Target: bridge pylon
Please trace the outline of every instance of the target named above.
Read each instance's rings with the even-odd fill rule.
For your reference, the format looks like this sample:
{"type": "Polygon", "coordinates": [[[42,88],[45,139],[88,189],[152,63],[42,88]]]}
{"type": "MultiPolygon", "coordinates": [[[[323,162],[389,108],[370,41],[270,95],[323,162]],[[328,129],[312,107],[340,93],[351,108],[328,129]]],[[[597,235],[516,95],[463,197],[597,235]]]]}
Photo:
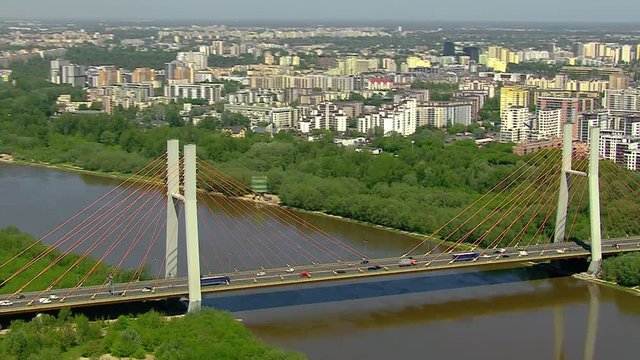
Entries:
{"type": "Polygon", "coordinates": [[[602,258],[601,237],[600,204],[599,173],[599,154],[600,132],[599,127],[591,127],[590,132],[589,167],[589,173],[572,170],[573,133],[573,124],[569,123],[564,125],[563,133],[562,168],[559,187],[558,204],[554,237],[554,243],[564,242],[566,235],[566,224],[569,202],[570,180],[571,176],[584,176],[588,177],[589,183],[589,200],[591,255],[591,262],[589,268],[589,273],[596,273],[599,271],[602,258]]]}
{"type": "Polygon", "coordinates": [[[184,218],[186,234],[187,268],[189,299],[188,312],[198,311],[201,306],[201,293],[197,212],[196,151],[196,145],[184,145],[184,159],[181,167],[184,172],[183,179],[180,178],[180,172],[179,145],[178,140],[168,140],[167,145],[168,158],[167,165],[167,195],[168,199],[167,207],[166,249],[165,258],[166,264],[165,277],[170,278],[177,275],[178,267],[178,228],[179,220],[177,214],[177,205],[180,200],[184,203],[184,218]],[[182,180],[184,195],[180,193],[180,180],[182,180]]]}
{"type": "Polygon", "coordinates": [[[599,169],[599,161],[600,127],[592,127],[590,130],[590,151],[589,174],[589,199],[591,246],[591,262],[589,268],[589,273],[596,274],[600,271],[600,267],[602,260],[601,229],[600,204],[599,169]]]}
{"type": "Polygon", "coordinates": [[[554,239],[554,243],[565,242],[567,213],[569,202],[569,198],[570,178],[572,174],[572,133],[573,129],[572,124],[568,123],[564,125],[563,132],[562,163],[561,177],[560,178],[558,201],[554,239]]]}

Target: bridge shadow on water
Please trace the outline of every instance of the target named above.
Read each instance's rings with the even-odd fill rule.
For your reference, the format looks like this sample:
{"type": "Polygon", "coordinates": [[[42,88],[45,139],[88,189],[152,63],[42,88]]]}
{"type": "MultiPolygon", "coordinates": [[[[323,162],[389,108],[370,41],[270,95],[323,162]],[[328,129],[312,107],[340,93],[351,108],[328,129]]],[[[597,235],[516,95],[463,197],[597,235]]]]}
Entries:
{"type": "Polygon", "coordinates": [[[565,260],[558,264],[540,264],[526,267],[477,271],[452,271],[416,274],[360,280],[352,280],[331,284],[302,284],[282,289],[274,288],[247,290],[227,294],[223,293],[206,295],[203,299],[203,306],[235,312],[334,302],[421,293],[448,290],[453,290],[485,286],[523,282],[567,276],[569,274],[586,270],[588,264],[583,260],[565,260]]]}

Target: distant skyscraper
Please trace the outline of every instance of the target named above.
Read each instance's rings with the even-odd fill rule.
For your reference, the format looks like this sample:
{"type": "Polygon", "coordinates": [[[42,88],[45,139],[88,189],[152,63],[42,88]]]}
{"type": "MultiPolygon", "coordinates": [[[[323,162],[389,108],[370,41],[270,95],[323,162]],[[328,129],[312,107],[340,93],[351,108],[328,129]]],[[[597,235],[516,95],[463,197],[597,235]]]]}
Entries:
{"type": "Polygon", "coordinates": [[[475,47],[464,47],[463,49],[463,53],[468,56],[469,56],[471,60],[475,61],[477,63],[479,62],[479,58],[480,54],[479,48],[475,47]]]}
{"type": "Polygon", "coordinates": [[[453,42],[447,41],[443,44],[443,56],[454,56],[455,54],[455,46],[453,42]]]}

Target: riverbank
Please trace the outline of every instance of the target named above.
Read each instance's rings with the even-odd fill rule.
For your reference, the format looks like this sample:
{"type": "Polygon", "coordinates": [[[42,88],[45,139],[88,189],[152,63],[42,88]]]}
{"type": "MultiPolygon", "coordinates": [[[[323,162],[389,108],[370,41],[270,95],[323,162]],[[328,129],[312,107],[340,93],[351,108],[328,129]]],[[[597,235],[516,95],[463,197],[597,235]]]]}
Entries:
{"type": "Polygon", "coordinates": [[[598,278],[594,275],[587,273],[579,273],[571,276],[574,278],[596,284],[605,286],[633,294],[640,297],[640,286],[632,287],[628,287],[617,284],[617,283],[598,278]]]}
{"type": "Polygon", "coordinates": [[[14,157],[8,154],[0,154],[0,162],[10,163],[14,162],[14,157]]]}
{"type": "MultiPolygon", "coordinates": [[[[450,241],[446,241],[442,242],[439,238],[431,238],[427,235],[403,230],[344,217],[319,211],[313,211],[282,205],[285,208],[293,211],[326,217],[345,222],[368,226],[378,229],[416,238],[416,240],[421,241],[425,240],[440,244],[446,247],[455,246],[456,249],[465,251],[474,249],[471,244],[456,244],[450,241]]],[[[74,165],[66,164],[52,164],[44,162],[39,162],[34,160],[14,159],[10,164],[38,167],[70,172],[118,180],[131,180],[131,174],[117,173],[108,173],[83,169],[74,165]]],[[[257,201],[243,197],[237,199],[256,202],[257,201]]],[[[272,202],[259,202],[268,205],[277,205],[272,202]]],[[[139,181],[149,180],[140,176],[139,181]]]]}
{"type": "Polygon", "coordinates": [[[17,165],[31,166],[36,167],[52,169],[76,173],[120,180],[125,180],[131,178],[132,174],[118,173],[114,172],[108,173],[97,171],[88,170],[69,164],[53,164],[45,162],[41,162],[34,160],[14,159],[11,161],[6,161],[5,163],[17,165]]]}

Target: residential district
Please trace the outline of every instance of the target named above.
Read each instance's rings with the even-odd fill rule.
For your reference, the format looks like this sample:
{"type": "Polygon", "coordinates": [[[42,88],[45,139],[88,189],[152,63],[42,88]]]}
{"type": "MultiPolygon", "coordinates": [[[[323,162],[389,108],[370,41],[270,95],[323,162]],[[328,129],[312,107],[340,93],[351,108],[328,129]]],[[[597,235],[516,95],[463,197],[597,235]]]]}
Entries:
{"type": "MultiPolygon", "coordinates": [[[[607,32],[551,31],[496,28],[464,29],[432,29],[316,27],[276,28],[183,25],[142,27],[119,24],[89,30],[77,25],[54,25],[35,22],[4,22],[0,30],[0,66],[37,57],[50,59],[50,82],[81,87],[87,97],[82,101],[73,101],[70,94],[58,98],[59,112],[112,113],[119,108],[151,108],[160,104],[179,103],[183,120],[196,124],[206,118],[216,119],[226,112],[243,114],[249,120],[248,124],[225,128],[233,136],[242,136],[249,130],[270,132],[293,131],[312,140],[324,131],[337,133],[336,142],[345,145],[358,145],[370,135],[411,135],[422,126],[459,129],[459,138],[473,138],[479,146],[494,141],[514,143],[514,152],[524,154],[550,147],[560,147],[564,123],[572,123],[575,142],[589,143],[589,127],[598,126],[602,129],[600,155],[634,170],[640,170],[640,92],[637,68],[640,58],[640,38],[622,30],[607,32]],[[86,49],[126,50],[131,52],[170,55],[171,59],[156,67],[137,65],[126,68],[115,64],[73,62],[67,56],[71,50],[79,47],[86,49]],[[491,41],[497,33],[501,33],[501,43],[491,41]]],[[[0,70],[0,83],[12,83],[11,70],[0,70]]]]}

